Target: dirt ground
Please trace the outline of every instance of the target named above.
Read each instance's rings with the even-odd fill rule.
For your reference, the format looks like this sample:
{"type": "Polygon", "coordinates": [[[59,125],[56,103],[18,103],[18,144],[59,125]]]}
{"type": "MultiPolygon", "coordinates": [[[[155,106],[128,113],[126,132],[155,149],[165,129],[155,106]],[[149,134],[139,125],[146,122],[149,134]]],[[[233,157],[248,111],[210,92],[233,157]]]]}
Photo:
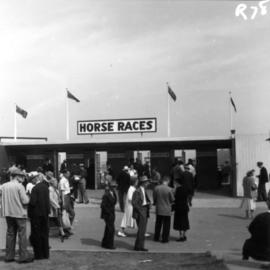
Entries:
{"type": "Polygon", "coordinates": [[[71,270],[75,269],[84,270],[92,269],[97,270],[108,270],[106,269],[115,270],[131,270],[135,269],[146,270],[168,270],[180,269],[183,270],[222,270],[228,269],[225,265],[222,260],[218,260],[214,257],[207,253],[195,254],[163,253],[145,253],[141,252],[137,253],[110,252],[65,251],[52,251],[50,260],[35,261],[29,264],[19,264],[15,262],[7,264],[3,262],[4,258],[3,253],[1,253],[0,262],[0,270],[14,270],[18,269],[23,270],[28,270],[32,269],[39,270],[51,269],[58,270],[71,270]]]}

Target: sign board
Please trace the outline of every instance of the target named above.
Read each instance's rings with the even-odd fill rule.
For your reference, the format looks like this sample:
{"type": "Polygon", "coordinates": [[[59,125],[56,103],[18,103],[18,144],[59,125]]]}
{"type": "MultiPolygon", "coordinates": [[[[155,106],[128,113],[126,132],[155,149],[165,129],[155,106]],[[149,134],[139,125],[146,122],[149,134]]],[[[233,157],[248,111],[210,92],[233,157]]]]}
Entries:
{"type": "Polygon", "coordinates": [[[77,121],[77,134],[80,135],[106,134],[132,133],[149,133],[157,131],[157,118],[136,118],[134,119],[125,119],[103,120],[95,120],[81,121],[77,121]]]}
{"type": "Polygon", "coordinates": [[[84,155],[82,154],[67,154],[67,159],[84,159],[84,155]]]}
{"type": "Polygon", "coordinates": [[[171,155],[167,152],[151,152],[151,158],[169,158],[170,156],[171,155]]]}
{"type": "Polygon", "coordinates": [[[45,160],[45,156],[43,155],[27,155],[26,158],[28,160],[45,160]]]}
{"type": "Polygon", "coordinates": [[[125,153],[108,153],[107,157],[108,159],[119,158],[125,158],[125,156],[126,158],[125,153]]]}

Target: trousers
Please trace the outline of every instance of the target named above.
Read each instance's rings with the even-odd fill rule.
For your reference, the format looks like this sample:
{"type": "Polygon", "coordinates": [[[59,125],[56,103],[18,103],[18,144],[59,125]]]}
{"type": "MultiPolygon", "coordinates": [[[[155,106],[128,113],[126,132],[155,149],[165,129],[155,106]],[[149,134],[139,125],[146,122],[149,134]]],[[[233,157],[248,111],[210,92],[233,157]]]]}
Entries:
{"type": "Polygon", "coordinates": [[[6,260],[13,260],[15,256],[16,238],[17,234],[18,234],[19,242],[19,261],[23,261],[27,259],[29,256],[29,254],[27,250],[27,246],[26,225],[26,218],[22,218],[6,217],[7,228],[6,237],[6,260]]]}

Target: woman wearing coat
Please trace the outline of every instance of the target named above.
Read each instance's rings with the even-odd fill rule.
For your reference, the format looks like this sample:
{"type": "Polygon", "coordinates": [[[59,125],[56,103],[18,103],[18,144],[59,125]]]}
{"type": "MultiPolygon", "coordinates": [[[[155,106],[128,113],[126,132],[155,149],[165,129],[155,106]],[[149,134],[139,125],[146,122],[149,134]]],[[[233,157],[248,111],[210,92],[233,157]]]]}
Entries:
{"type": "Polygon", "coordinates": [[[243,180],[243,189],[244,195],[242,203],[242,207],[245,208],[246,216],[246,218],[253,218],[253,215],[256,208],[256,204],[255,202],[257,195],[257,186],[255,182],[254,172],[256,172],[253,170],[249,170],[243,180]]]}
{"type": "Polygon", "coordinates": [[[175,183],[176,187],[175,194],[175,201],[173,207],[174,212],[175,210],[174,217],[174,222],[173,226],[174,230],[180,231],[179,232],[179,238],[175,241],[186,241],[187,239],[186,235],[186,231],[190,229],[189,218],[188,219],[189,207],[189,202],[188,204],[189,194],[188,187],[180,180],[175,183]]]}

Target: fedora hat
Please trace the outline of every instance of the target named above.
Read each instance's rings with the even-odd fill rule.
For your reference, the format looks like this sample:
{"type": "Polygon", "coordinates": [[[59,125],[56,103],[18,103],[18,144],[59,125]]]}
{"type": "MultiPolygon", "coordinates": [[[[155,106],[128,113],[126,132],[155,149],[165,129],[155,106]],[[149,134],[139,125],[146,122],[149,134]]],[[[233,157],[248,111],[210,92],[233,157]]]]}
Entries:
{"type": "Polygon", "coordinates": [[[16,167],[13,167],[9,169],[10,176],[11,175],[13,175],[16,176],[14,175],[23,176],[25,177],[26,175],[23,171],[16,167]]]}
{"type": "Polygon", "coordinates": [[[150,181],[150,179],[148,179],[148,177],[144,175],[144,177],[143,175],[140,179],[140,183],[144,183],[145,182],[150,181]]]}

